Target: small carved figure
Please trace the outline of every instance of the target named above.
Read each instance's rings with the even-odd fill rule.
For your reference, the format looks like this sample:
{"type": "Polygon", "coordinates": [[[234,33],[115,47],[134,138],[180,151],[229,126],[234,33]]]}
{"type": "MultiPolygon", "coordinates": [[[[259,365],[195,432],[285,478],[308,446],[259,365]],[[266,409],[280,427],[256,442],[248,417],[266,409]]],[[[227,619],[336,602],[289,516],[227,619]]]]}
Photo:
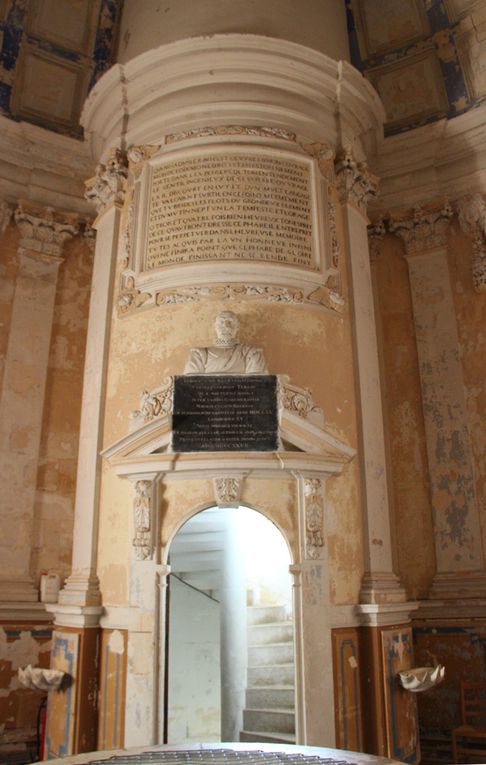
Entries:
{"type": "Polygon", "coordinates": [[[243,345],[239,341],[239,318],[231,311],[222,311],[217,317],[215,323],[216,338],[213,346],[196,348],[191,349],[183,374],[269,374],[262,350],[254,346],[243,345]]]}

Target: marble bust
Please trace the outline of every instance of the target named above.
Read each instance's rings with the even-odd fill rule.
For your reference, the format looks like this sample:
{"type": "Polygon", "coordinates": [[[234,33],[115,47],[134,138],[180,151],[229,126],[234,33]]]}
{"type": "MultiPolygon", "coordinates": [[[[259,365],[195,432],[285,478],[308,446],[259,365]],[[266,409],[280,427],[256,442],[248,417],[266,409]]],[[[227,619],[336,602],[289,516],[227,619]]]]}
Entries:
{"type": "Polygon", "coordinates": [[[222,311],[217,317],[215,323],[216,338],[213,346],[195,348],[191,349],[183,374],[269,374],[262,350],[254,346],[244,345],[239,342],[239,318],[231,311],[222,311]]]}

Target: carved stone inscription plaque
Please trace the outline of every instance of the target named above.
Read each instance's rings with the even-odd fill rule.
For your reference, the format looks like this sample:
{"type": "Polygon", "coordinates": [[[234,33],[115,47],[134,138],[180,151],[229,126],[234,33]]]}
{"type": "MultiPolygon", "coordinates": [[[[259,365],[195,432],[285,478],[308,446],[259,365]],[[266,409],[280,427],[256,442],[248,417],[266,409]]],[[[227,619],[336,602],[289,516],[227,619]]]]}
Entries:
{"type": "Polygon", "coordinates": [[[278,447],[277,379],[275,375],[192,375],[174,377],[173,415],[172,424],[173,429],[172,446],[174,452],[224,451],[275,451],[278,447]]]}
{"type": "Polygon", "coordinates": [[[168,265],[217,260],[236,259],[255,261],[269,261],[315,270],[317,266],[313,254],[312,238],[311,175],[309,162],[261,153],[224,152],[169,160],[153,170],[147,234],[143,270],[152,270],[168,265]]]}

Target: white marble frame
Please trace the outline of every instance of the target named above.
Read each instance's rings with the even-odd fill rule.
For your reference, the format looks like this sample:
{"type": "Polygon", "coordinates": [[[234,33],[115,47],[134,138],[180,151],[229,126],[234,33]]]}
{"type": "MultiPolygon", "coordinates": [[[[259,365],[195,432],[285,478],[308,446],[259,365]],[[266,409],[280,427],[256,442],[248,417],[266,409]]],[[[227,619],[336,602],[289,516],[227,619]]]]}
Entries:
{"type": "Polygon", "coordinates": [[[234,283],[252,283],[300,288],[307,295],[325,283],[332,265],[327,220],[328,181],[321,174],[316,159],[310,156],[297,144],[290,145],[288,140],[237,135],[226,135],[191,139],[173,144],[167,144],[145,161],[143,169],[135,184],[135,192],[132,239],[132,250],[126,275],[133,275],[136,289],[154,291],[163,289],[213,285],[226,281],[234,283]],[[157,269],[143,271],[143,260],[149,219],[151,183],[154,170],[170,160],[208,155],[215,156],[219,153],[235,153],[245,153],[252,152],[303,163],[309,168],[311,191],[310,197],[313,259],[313,269],[266,260],[225,259],[163,266],[157,269]]]}

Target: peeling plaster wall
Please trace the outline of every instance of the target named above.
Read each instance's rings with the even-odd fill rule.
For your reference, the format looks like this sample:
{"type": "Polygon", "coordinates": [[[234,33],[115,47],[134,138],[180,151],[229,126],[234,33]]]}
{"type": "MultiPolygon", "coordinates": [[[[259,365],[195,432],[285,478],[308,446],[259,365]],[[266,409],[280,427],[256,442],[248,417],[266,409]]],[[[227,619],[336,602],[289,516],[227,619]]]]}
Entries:
{"type": "Polygon", "coordinates": [[[65,246],[65,262],[61,265],[59,273],[50,348],[42,431],[37,478],[32,567],[36,577],[44,570],[53,569],[63,577],[70,574],[74,504],[86,334],[93,258],[85,242],[78,237],[65,246]]]}
{"type": "Polygon", "coordinates": [[[403,246],[395,237],[387,237],[382,244],[381,256],[373,262],[372,268],[377,306],[376,312],[384,381],[384,404],[387,430],[391,480],[390,495],[394,520],[395,555],[397,570],[410,599],[426,597],[435,571],[435,555],[426,448],[417,353],[407,264],[403,256],[403,246]]]}
{"type": "Polygon", "coordinates": [[[34,666],[49,667],[51,643],[51,629],[45,626],[21,625],[13,623],[4,623],[0,630],[0,757],[14,750],[21,752],[26,750],[36,756],[36,722],[39,705],[46,694],[41,692],[25,688],[20,683],[18,676],[18,669],[29,664],[34,666]]]}

